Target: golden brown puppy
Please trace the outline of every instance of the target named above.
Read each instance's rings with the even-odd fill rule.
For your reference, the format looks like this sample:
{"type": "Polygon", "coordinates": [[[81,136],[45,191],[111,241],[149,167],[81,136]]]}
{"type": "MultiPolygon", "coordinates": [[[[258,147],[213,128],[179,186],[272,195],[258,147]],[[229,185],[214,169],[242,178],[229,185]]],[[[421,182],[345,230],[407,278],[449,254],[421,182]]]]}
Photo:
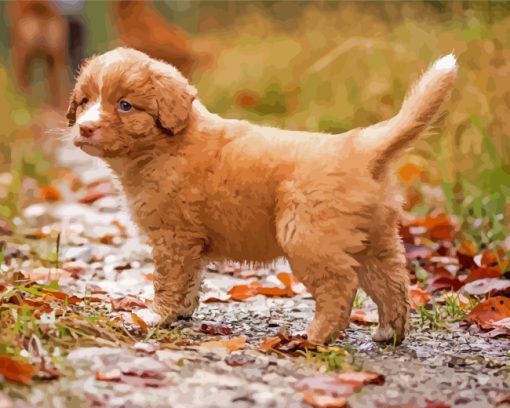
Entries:
{"type": "Polygon", "coordinates": [[[452,88],[458,66],[453,55],[441,58],[425,73],[407,97],[399,113],[388,121],[336,135],[281,130],[223,118],[209,112],[196,97],[196,91],[175,68],[132,49],[115,49],[89,61],[78,78],[67,116],[75,144],[89,154],[102,157],[117,175],[127,196],[132,216],[151,242],[156,266],[154,310],[167,323],[182,315],[190,316],[197,305],[201,268],[205,262],[225,259],[267,264],[279,257],[287,257],[294,272],[312,294],[316,302],[315,316],[307,331],[310,340],[319,343],[335,338],[347,325],[356,290],[360,285],[377,304],[381,321],[373,339],[380,341],[404,338],[409,307],[408,279],[401,241],[397,231],[401,199],[390,174],[389,163],[427,127],[452,88]]]}

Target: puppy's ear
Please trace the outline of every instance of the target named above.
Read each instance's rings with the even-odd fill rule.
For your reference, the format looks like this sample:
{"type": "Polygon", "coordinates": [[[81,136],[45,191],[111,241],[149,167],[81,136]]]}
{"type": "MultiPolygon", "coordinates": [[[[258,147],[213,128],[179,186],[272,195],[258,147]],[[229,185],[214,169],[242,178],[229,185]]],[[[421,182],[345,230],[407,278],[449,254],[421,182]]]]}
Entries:
{"type": "Polygon", "coordinates": [[[158,108],[158,123],[165,129],[174,135],[185,129],[188,124],[192,106],[192,103],[196,96],[197,92],[196,88],[190,85],[184,76],[172,66],[159,62],[155,64],[155,74],[154,83],[158,108]]]}
{"type": "Polygon", "coordinates": [[[76,121],[76,111],[78,106],[78,102],[76,101],[74,93],[73,93],[72,97],[71,95],[69,106],[66,115],[67,120],[68,118],[68,126],[70,127],[74,125],[76,121]]]}

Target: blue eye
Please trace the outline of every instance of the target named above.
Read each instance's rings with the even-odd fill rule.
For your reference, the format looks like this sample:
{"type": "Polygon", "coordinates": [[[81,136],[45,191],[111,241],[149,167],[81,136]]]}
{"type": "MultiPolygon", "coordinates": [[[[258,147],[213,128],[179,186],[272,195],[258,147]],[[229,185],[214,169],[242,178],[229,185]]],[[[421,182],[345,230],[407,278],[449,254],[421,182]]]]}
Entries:
{"type": "Polygon", "coordinates": [[[119,109],[122,111],[126,112],[130,110],[131,110],[132,106],[130,103],[124,100],[121,100],[119,103],[119,109]]]}

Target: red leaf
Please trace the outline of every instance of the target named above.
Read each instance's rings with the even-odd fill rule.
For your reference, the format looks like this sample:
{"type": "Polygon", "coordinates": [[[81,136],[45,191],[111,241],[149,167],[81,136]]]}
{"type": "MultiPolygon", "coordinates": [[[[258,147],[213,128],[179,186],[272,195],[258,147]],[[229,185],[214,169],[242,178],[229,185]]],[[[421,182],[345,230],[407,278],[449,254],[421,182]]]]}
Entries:
{"type": "Polygon", "coordinates": [[[0,374],[8,380],[26,385],[31,383],[31,381],[33,374],[33,365],[17,360],[11,358],[6,356],[0,356],[0,374]]]}
{"type": "Polygon", "coordinates": [[[482,329],[490,329],[495,327],[493,323],[499,320],[510,317],[510,298],[498,296],[486,300],[474,307],[468,316],[471,320],[477,323],[482,329]]]}
{"type": "Polygon", "coordinates": [[[374,324],[378,322],[378,316],[376,312],[374,311],[367,313],[363,310],[355,310],[351,312],[350,320],[357,323],[366,324],[374,324]]]}
{"type": "Polygon", "coordinates": [[[488,278],[497,278],[501,276],[501,271],[497,268],[487,266],[484,266],[477,268],[470,271],[464,283],[468,283],[479,279],[488,278]]]}
{"type": "Polygon", "coordinates": [[[232,333],[231,327],[225,326],[212,324],[202,323],[200,327],[200,331],[211,335],[227,335],[232,333]]]}

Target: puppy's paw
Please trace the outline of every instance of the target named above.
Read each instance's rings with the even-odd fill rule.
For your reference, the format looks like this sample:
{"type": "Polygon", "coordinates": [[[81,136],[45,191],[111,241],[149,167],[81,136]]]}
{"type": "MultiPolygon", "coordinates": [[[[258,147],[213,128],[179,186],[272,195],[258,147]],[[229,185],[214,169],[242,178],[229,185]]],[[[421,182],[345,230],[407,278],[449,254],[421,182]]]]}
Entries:
{"type": "Polygon", "coordinates": [[[160,325],[163,321],[164,320],[161,315],[155,312],[152,309],[148,308],[146,309],[142,309],[135,312],[137,316],[141,318],[148,326],[154,327],[160,325]]]}
{"type": "Polygon", "coordinates": [[[405,331],[403,328],[397,331],[389,325],[381,325],[377,327],[376,331],[372,337],[373,340],[377,342],[383,342],[400,344],[405,337],[405,331]]]}
{"type": "Polygon", "coordinates": [[[328,326],[323,326],[319,325],[316,321],[312,321],[306,330],[307,336],[308,341],[313,344],[321,345],[329,343],[335,341],[339,337],[340,331],[328,326]]]}

